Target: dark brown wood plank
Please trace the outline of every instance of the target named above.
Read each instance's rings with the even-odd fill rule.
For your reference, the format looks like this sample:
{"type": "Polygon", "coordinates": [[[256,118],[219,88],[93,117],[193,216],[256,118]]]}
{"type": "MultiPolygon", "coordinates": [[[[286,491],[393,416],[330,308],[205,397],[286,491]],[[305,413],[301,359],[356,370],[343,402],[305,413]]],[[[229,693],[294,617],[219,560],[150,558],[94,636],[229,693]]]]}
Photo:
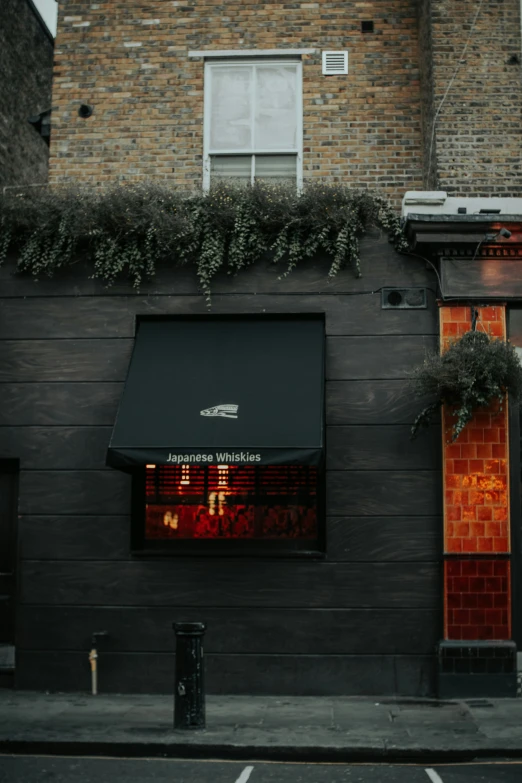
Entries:
{"type": "Polygon", "coordinates": [[[117,339],[97,340],[0,340],[0,382],[81,381],[113,381],[125,379],[134,340],[117,339]]]}
{"type": "Polygon", "coordinates": [[[351,516],[417,516],[436,515],[441,513],[442,484],[440,471],[333,471],[327,472],[326,482],[327,486],[327,511],[328,515],[351,516]]]}
{"type": "MultiPolygon", "coordinates": [[[[51,278],[44,276],[35,279],[31,274],[21,274],[16,271],[16,254],[10,253],[4,264],[0,266],[0,283],[3,297],[25,297],[29,298],[55,296],[65,297],[131,295],[138,293],[129,279],[123,278],[110,285],[101,280],[93,279],[93,262],[86,259],[85,253],[79,253],[74,265],[61,270],[51,278]]],[[[167,290],[174,291],[178,294],[200,294],[194,268],[165,264],[153,279],[144,282],[141,288],[141,294],[163,293],[167,290]]]]}
{"type": "MultiPolygon", "coordinates": [[[[134,338],[136,316],[168,314],[184,315],[209,313],[209,309],[203,297],[172,295],[146,297],[145,296],[107,296],[43,297],[33,298],[29,304],[26,298],[0,299],[0,333],[4,339],[74,338],[134,338]]],[[[211,313],[215,314],[286,313],[324,312],[326,316],[326,333],[332,335],[377,335],[436,334],[438,314],[433,296],[429,297],[429,309],[419,310],[381,309],[381,292],[371,295],[350,297],[342,294],[319,295],[247,294],[216,295],[212,299],[211,313]]]]}
{"type": "MultiPolygon", "coordinates": [[[[125,381],[134,340],[121,339],[50,340],[0,340],[0,382],[73,381],[125,381]]],[[[407,377],[412,368],[423,360],[426,351],[435,347],[434,336],[413,336],[331,337],[327,339],[326,377],[333,380],[348,379],[395,379],[407,377]]]]}
{"type": "MultiPolygon", "coordinates": [[[[432,656],[378,656],[374,655],[352,656],[209,655],[205,657],[206,689],[208,694],[289,695],[311,696],[316,695],[369,695],[434,696],[434,669],[432,656]]],[[[100,653],[98,682],[101,693],[154,693],[171,694],[174,668],[174,655],[156,653],[125,654],[100,653]]],[[[16,688],[30,690],[90,692],[90,672],[87,652],[49,652],[21,651],[17,657],[16,688]]]]}
{"type": "Polygon", "coordinates": [[[19,610],[17,626],[17,650],[89,650],[92,630],[107,629],[110,635],[102,642],[104,652],[173,652],[175,645],[172,623],[198,621],[206,622],[205,652],[225,654],[283,654],[300,655],[431,654],[441,634],[441,611],[428,609],[345,610],[275,609],[233,609],[166,607],[69,607],[23,606],[19,610]]]}
{"type": "Polygon", "coordinates": [[[398,517],[336,517],[328,519],[327,530],[327,547],[329,559],[335,561],[360,562],[393,561],[438,561],[442,555],[442,516],[398,517]]]}
{"type": "Polygon", "coordinates": [[[474,259],[456,258],[441,258],[441,273],[444,295],[450,297],[462,297],[466,299],[481,297],[489,298],[518,299],[522,298],[522,270],[519,258],[488,257],[474,259]]]}
{"type": "Polygon", "coordinates": [[[111,427],[19,427],[0,427],[0,456],[20,459],[20,467],[25,470],[84,469],[94,469],[101,470],[105,468],[105,459],[108,445],[112,431],[111,427]]]}
{"type": "Polygon", "coordinates": [[[435,425],[425,431],[412,442],[409,425],[370,426],[360,426],[331,426],[327,428],[327,468],[334,470],[388,470],[421,469],[436,470],[441,469],[441,428],[435,425]]]}
{"type": "MultiPolygon", "coordinates": [[[[327,511],[328,515],[377,516],[395,515],[414,516],[441,513],[441,476],[437,471],[327,471],[327,511]]],[[[130,477],[118,471],[66,471],[25,471],[21,473],[20,496],[20,512],[26,514],[54,515],[59,514],[105,514],[112,515],[128,514],[130,509],[130,477]]]]}
{"type": "MultiPolygon", "coordinates": [[[[333,517],[327,519],[327,557],[330,562],[433,561],[440,559],[441,553],[442,519],[436,516],[420,517],[333,517]]],[[[130,559],[130,518],[126,516],[52,516],[26,515],[21,518],[21,545],[20,554],[23,559],[67,560],[71,559],[100,560],[130,559]]]]}
{"type": "MultiPolygon", "coordinates": [[[[0,425],[23,425],[62,426],[100,425],[113,426],[119,401],[123,390],[123,383],[98,383],[94,382],[78,383],[0,383],[0,425]]],[[[425,402],[415,399],[408,381],[385,380],[381,381],[333,381],[325,383],[327,423],[333,425],[388,424],[411,424],[425,402]]]]}
{"type": "Polygon", "coordinates": [[[153,560],[137,560],[133,562],[78,562],[26,561],[22,564],[21,603],[130,606],[164,606],[183,605],[187,607],[236,607],[313,608],[437,608],[440,600],[440,570],[437,564],[400,563],[340,564],[318,561],[296,561],[283,563],[275,560],[249,558],[225,559],[196,558],[186,559],[177,558],[174,562],[153,560]]]}
{"type": "Polygon", "coordinates": [[[68,425],[114,425],[118,405],[123,389],[123,383],[98,383],[94,382],[78,383],[60,382],[62,383],[37,382],[39,383],[0,383],[0,425],[28,426],[35,425],[51,426],[68,425]]]}
{"type": "MultiPolygon", "coordinates": [[[[410,438],[410,429],[409,425],[371,426],[355,426],[327,427],[327,467],[332,470],[369,469],[439,469],[441,464],[440,431],[436,425],[412,442],[410,438]]],[[[112,430],[111,426],[97,427],[31,427],[18,426],[14,427],[0,427],[0,455],[4,458],[19,458],[22,469],[36,470],[57,469],[91,469],[101,470],[105,468],[106,453],[112,430]]]]}
{"type": "MultiPolygon", "coordinates": [[[[326,383],[325,391],[326,397],[326,420],[328,425],[355,425],[412,424],[419,412],[429,400],[418,399],[414,396],[410,383],[406,380],[372,380],[370,381],[331,381],[326,383]]],[[[418,436],[423,438],[423,432],[418,436]]]]}
{"type": "MultiPolygon", "coordinates": [[[[286,277],[280,279],[286,268],[285,264],[258,263],[233,277],[222,274],[216,277],[213,286],[214,294],[236,292],[251,293],[336,292],[371,291],[381,287],[429,286],[434,287],[435,276],[421,259],[397,254],[381,232],[375,231],[360,241],[360,252],[362,277],[356,280],[351,269],[345,269],[333,278],[328,278],[329,260],[318,259],[302,262],[296,270],[286,277]]],[[[32,277],[16,274],[15,258],[11,256],[0,269],[0,280],[4,296],[72,296],[91,294],[102,296],[112,296],[116,293],[131,295],[136,293],[130,281],[122,280],[109,287],[101,281],[92,280],[92,264],[79,257],[74,266],[62,271],[52,278],[40,278],[36,283],[32,277]]],[[[167,290],[180,294],[198,294],[199,290],[194,268],[167,262],[158,267],[154,278],[141,284],[141,295],[164,294],[167,290]]]]}
{"type": "Polygon", "coordinates": [[[124,515],[130,513],[131,487],[131,476],[115,470],[99,471],[22,471],[20,475],[20,513],[25,514],[50,515],[88,515],[92,514],[113,515],[124,515]]]}
{"type": "Polygon", "coordinates": [[[62,516],[22,516],[20,523],[20,558],[25,559],[57,559],[70,560],[95,558],[110,560],[129,559],[130,545],[130,518],[126,516],[75,516],[67,514],[62,516]]]}
{"type": "Polygon", "coordinates": [[[331,380],[396,379],[408,378],[415,366],[423,362],[427,352],[435,350],[436,342],[434,336],[423,336],[414,335],[410,336],[328,337],[326,344],[326,379],[331,380]]]}

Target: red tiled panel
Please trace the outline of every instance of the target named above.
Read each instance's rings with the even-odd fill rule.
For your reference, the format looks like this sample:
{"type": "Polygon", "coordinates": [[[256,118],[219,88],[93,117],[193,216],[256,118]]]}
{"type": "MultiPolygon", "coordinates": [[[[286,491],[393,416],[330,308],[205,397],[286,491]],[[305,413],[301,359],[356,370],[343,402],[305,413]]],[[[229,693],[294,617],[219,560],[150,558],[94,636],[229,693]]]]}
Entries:
{"type": "Polygon", "coordinates": [[[459,559],[446,560],[444,572],[444,592],[445,638],[449,640],[507,640],[511,638],[510,565],[509,560],[489,559],[459,559]]]}
{"type": "MultiPolygon", "coordinates": [[[[446,553],[510,553],[508,485],[509,475],[507,440],[508,413],[506,403],[502,405],[496,401],[487,408],[476,412],[455,443],[451,443],[451,428],[454,421],[450,409],[443,410],[444,514],[444,545],[446,553]],[[496,523],[494,527],[487,525],[492,522],[496,523]]],[[[471,327],[471,307],[457,305],[440,307],[441,342],[443,348],[471,327]]],[[[505,306],[501,305],[478,307],[477,328],[499,338],[506,338],[505,306]]]]}

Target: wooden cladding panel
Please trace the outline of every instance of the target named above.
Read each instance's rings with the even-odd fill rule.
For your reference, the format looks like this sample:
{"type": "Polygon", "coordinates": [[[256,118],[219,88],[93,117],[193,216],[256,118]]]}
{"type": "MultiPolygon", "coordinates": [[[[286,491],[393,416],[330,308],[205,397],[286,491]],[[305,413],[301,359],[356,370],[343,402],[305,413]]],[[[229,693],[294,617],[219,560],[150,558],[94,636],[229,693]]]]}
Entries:
{"type": "MultiPolygon", "coordinates": [[[[257,655],[210,655],[206,656],[206,689],[209,694],[243,694],[247,682],[249,695],[297,695],[301,696],[326,695],[390,695],[398,693],[405,696],[428,696],[434,693],[434,670],[431,656],[390,656],[366,655],[359,656],[257,655]]],[[[100,692],[126,693],[172,694],[174,655],[157,653],[115,654],[108,653],[103,656],[103,665],[100,664],[99,684],[100,692]]],[[[16,687],[20,689],[35,690],[86,692],[90,691],[90,670],[86,652],[65,652],[23,651],[17,656],[16,687]]]]}
{"type": "MultiPolygon", "coordinates": [[[[329,517],[326,522],[327,558],[331,562],[437,561],[441,550],[441,517],[427,517],[329,517]]],[[[27,560],[130,560],[130,516],[87,516],[66,514],[54,516],[24,515],[20,521],[21,558],[27,560]]]]}
{"type": "MultiPolygon", "coordinates": [[[[410,440],[410,429],[408,425],[362,426],[331,426],[327,428],[327,468],[331,470],[412,469],[440,469],[441,462],[440,433],[438,427],[432,427],[414,441],[410,440]]],[[[2,458],[19,458],[22,470],[64,470],[91,469],[104,470],[106,454],[112,430],[111,426],[48,427],[0,426],[0,446],[2,458]]]]}
{"type": "Polygon", "coordinates": [[[115,564],[110,562],[25,561],[22,566],[20,598],[22,603],[57,605],[167,606],[180,605],[191,607],[226,607],[321,608],[437,608],[440,594],[439,565],[431,563],[355,563],[351,565],[306,560],[284,565],[280,561],[259,559],[191,558],[174,562],[142,560],[115,564]]]}
{"type": "Polygon", "coordinates": [[[335,561],[362,562],[397,561],[436,561],[440,559],[442,548],[442,516],[390,517],[337,517],[329,518],[327,526],[327,544],[329,557],[335,561]]]}
{"type": "Polygon", "coordinates": [[[92,629],[109,629],[109,636],[102,643],[104,652],[173,652],[176,645],[171,623],[198,621],[206,622],[205,653],[236,654],[333,655],[430,654],[440,637],[442,617],[440,611],[429,609],[333,609],[316,610],[306,609],[256,609],[255,613],[247,609],[237,608],[133,607],[70,607],[22,606],[19,617],[17,639],[17,650],[86,650],[90,648],[92,629]]]}
{"type": "MultiPolygon", "coordinates": [[[[0,333],[3,339],[24,339],[133,338],[138,315],[177,315],[208,314],[209,310],[202,296],[134,296],[80,297],[73,298],[55,297],[41,297],[32,301],[28,308],[26,299],[18,298],[0,300],[0,333]]],[[[213,297],[211,314],[292,313],[324,312],[326,316],[326,334],[339,336],[362,335],[384,335],[437,334],[434,296],[429,296],[429,308],[422,310],[381,309],[381,291],[361,297],[351,297],[340,294],[306,295],[251,295],[235,294],[213,297]]]]}
{"type": "Polygon", "coordinates": [[[20,523],[20,554],[22,559],[83,560],[99,559],[108,560],[128,560],[130,548],[130,516],[104,516],[101,512],[99,516],[66,515],[54,516],[22,516],[20,523]]]}
{"type": "Polygon", "coordinates": [[[115,515],[128,514],[130,510],[131,477],[126,474],[116,471],[39,471],[33,472],[23,471],[20,476],[20,514],[67,514],[82,515],[98,514],[115,515]]]}
{"type": "Polygon", "coordinates": [[[353,337],[332,337],[327,339],[326,360],[326,379],[330,380],[397,379],[407,378],[415,366],[423,361],[427,351],[435,349],[436,344],[435,337],[414,335],[387,337],[383,336],[353,337]]]}
{"type": "MultiPolygon", "coordinates": [[[[94,381],[109,382],[125,380],[133,346],[133,339],[110,339],[61,340],[0,340],[0,382],[27,382],[94,381]]],[[[327,337],[326,360],[326,380],[367,379],[401,379],[406,377],[416,364],[422,362],[427,350],[435,348],[435,336],[412,335],[414,336],[327,337]]]]}
{"type": "Polygon", "coordinates": [[[0,340],[0,382],[81,381],[121,381],[125,379],[134,341],[121,339],[91,340],[0,340]]]}
{"type": "MultiPolygon", "coordinates": [[[[123,382],[42,382],[35,383],[0,383],[0,425],[55,426],[113,426],[119,401],[123,390],[123,382]]],[[[408,380],[363,380],[359,381],[331,381],[326,383],[326,424],[339,425],[384,424],[411,424],[424,403],[414,398],[408,380]]]]}
{"type": "Polygon", "coordinates": [[[123,390],[123,383],[109,383],[91,382],[81,383],[53,382],[17,383],[0,383],[0,425],[27,426],[65,426],[69,425],[82,426],[108,426],[112,428],[114,424],[119,401],[123,390]]]}
{"type": "Polygon", "coordinates": [[[434,426],[424,431],[413,442],[410,437],[410,425],[372,426],[360,426],[331,426],[327,428],[327,468],[334,470],[398,469],[415,470],[424,469],[441,470],[441,461],[440,427],[434,426]]]}
{"type": "Polygon", "coordinates": [[[0,448],[3,456],[19,458],[21,470],[49,470],[104,469],[107,449],[112,431],[112,427],[60,427],[30,427],[18,426],[16,427],[0,427],[0,448]]]}
{"type": "MultiPolygon", "coordinates": [[[[384,235],[376,233],[360,241],[362,278],[355,278],[352,269],[345,269],[333,278],[328,277],[329,263],[320,259],[302,262],[297,270],[285,277],[281,277],[287,267],[283,264],[257,264],[240,272],[231,284],[230,276],[223,274],[216,276],[212,286],[214,295],[229,294],[231,290],[245,294],[324,293],[348,293],[373,291],[380,287],[433,286],[436,277],[421,259],[397,254],[384,235]]],[[[16,274],[15,257],[11,256],[0,268],[0,282],[4,297],[23,296],[29,297],[56,296],[76,297],[80,295],[103,297],[119,294],[132,295],[137,294],[129,280],[119,280],[109,287],[102,281],[92,279],[92,265],[80,259],[71,268],[63,270],[51,279],[41,277],[37,282],[31,276],[16,274]]],[[[172,294],[178,296],[189,295],[201,297],[194,268],[167,263],[158,266],[154,279],[142,281],[140,296],[172,294]]]]}
{"type": "Polygon", "coordinates": [[[441,513],[441,498],[442,488],[440,472],[432,471],[332,471],[327,474],[327,513],[331,515],[376,516],[411,516],[436,515],[441,513]]]}
{"type": "Polygon", "coordinates": [[[326,424],[336,425],[391,424],[412,424],[424,404],[423,400],[419,400],[414,397],[409,381],[405,380],[381,380],[363,381],[356,380],[352,381],[331,381],[326,384],[326,424]]]}
{"type": "MultiPolygon", "coordinates": [[[[331,471],[327,473],[327,497],[326,512],[331,515],[375,516],[392,515],[416,516],[441,513],[441,481],[439,472],[421,470],[417,471],[331,471]]],[[[130,513],[130,477],[117,471],[26,471],[21,474],[20,501],[20,513],[25,514],[52,515],[57,514],[98,514],[117,515],[130,513]]]]}

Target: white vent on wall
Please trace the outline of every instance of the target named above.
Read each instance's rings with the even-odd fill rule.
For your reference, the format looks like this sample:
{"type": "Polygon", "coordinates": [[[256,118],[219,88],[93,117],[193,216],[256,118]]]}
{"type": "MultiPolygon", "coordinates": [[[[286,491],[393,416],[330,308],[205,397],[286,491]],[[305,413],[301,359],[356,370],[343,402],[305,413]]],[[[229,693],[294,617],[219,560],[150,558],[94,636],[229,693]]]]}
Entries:
{"type": "Polygon", "coordinates": [[[348,73],[348,51],[322,51],[322,71],[323,75],[339,75],[348,73]]]}

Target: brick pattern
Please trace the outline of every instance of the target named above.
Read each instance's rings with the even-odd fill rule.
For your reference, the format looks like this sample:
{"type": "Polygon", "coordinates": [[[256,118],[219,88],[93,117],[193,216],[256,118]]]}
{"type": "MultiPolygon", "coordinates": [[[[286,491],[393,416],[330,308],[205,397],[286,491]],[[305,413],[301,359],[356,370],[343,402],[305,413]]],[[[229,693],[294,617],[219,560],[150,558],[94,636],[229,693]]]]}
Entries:
{"type": "MultiPolygon", "coordinates": [[[[496,401],[490,408],[477,412],[455,443],[450,443],[453,418],[448,410],[443,411],[444,500],[445,516],[444,545],[446,553],[506,553],[510,551],[509,530],[509,478],[507,452],[507,401],[501,406],[496,401]]],[[[441,339],[443,347],[471,328],[471,307],[441,307],[441,339]]],[[[503,306],[476,308],[478,312],[477,327],[496,337],[506,337],[505,310],[503,306]]]]}
{"type": "Polygon", "coordinates": [[[522,180],[513,162],[519,155],[522,127],[521,121],[522,87],[520,76],[520,0],[489,0],[481,5],[475,0],[419,0],[421,75],[423,88],[424,148],[424,168],[426,185],[431,189],[445,190],[451,195],[482,196],[522,196],[522,180]]]}
{"type": "Polygon", "coordinates": [[[188,58],[188,50],[213,49],[265,49],[314,48],[316,53],[303,58],[304,177],[378,188],[398,204],[405,190],[422,188],[420,84],[418,66],[418,38],[415,0],[395,0],[392,10],[367,3],[346,5],[345,1],[294,3],[233,0],[225,5],[211,0],[189,4],[159,0],[107,0],[95,4],[82,0],[60,3],[55,59],[50,176],[51,183],[70,182],[101,183],[125,180],[160,179],[188,189],[201,187],[203,140],[203,60],[188,58]],[[322,50],[349,50],[349,75],[324,77],[321,71],[322,50]],[[80,103],[92,104],[95,113],[87,120],[77,116],[80,103]],[[374,20],[374,34],[361,33],[361,20],[374,20]]]}
{"type": "MultiPolygon", "coordinates": [[[[452,412],[446,409],[442,413],[444,505],[445,597],[445,639],[466,640],[509,639],[511,634],[510,605],[510,559],[472,559],[464,555],[510,554],[508,430],[507,400],[477,412],[455,442],[451,443],[452,412]]],[[[455,306],[440,307],[440,334],[442,350],[471,328],[471,306],[455,306]]],[[[476,307],[477,315],[476,328],[498,338],[506,338],[505,305],[476,307]]]]}
{"type": "Polygon", "coordinates": [[[445,638],[455,640],[505,640],[511,638],[510,585],[510,564],[508,560],[480,559],[459,560],[446,561],[444,578],[446,599],[445,606],[445,638]]]}

